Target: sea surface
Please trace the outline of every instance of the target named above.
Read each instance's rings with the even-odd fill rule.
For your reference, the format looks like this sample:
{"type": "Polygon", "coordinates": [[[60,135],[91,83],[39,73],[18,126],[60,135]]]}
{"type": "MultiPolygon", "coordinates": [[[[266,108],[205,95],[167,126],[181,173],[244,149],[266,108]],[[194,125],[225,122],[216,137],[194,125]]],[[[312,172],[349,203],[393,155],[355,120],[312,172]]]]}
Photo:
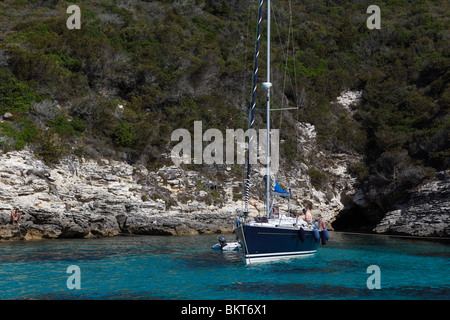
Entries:
{"type": "MultiPolygon", "coordinates": [[[[384,236],[330,232],[330,241],[324,246],[320,245],[317,253],[313,256],[245,266],[237,252],[225,253],[211,250],[211,246],[217,243],[217,235],[209,235],[178,237],[150,236],[122,236],[113,238],[0,243],[0,299],[12,300],[35,299],[42,300],[67,299],[114,300],[118,299],[147,300],[163,299],[168,300],[286,300],[309,299],[369,300],[374,299],[392,300],[429,299],[450,300],[450,243],[399,238],[384,236]],[[77,266],[79,271],[71,271],[70,266],[77,266]],[[376,284],[378,288],[369,289],[376,284]]],[[[234,241],[232,234],[226,236],[229,241],[234,241]]]]}

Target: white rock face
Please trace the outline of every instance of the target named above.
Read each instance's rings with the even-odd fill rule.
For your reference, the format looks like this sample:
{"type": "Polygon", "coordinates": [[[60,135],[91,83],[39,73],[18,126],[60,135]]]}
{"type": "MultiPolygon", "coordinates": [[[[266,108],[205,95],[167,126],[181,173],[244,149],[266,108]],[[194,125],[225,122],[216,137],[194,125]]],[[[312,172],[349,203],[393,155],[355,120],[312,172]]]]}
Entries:
{"type": "Polygon", "coordinates": [[[299,134],[298,141],[300,149],[301,150],[303,154],[308,155],[314,150],[316,149],[316,139],[315,141],[317,134],[314,125],[307,123],[298,123],[298,130],[299,134]]]}
{"type": "MultiPolygon", "coordinates": [[[[122,162],[107,160],[80,160],[75,158],[65,159],[52,169],[36,158],[30,150],[15,151],[0,155],[0,239],[32,239],[47,238],[112,236],[121,233],[154,234],[193,234],[213,232],[231,232],[234,206],[228,210],[196,200],[194,196],[185,203],[177,200],[176,193],[186,185],[195,186],[195,181],[200,178],[197,174],[183,171],[175,167],[164,167],[157,172],[150,172],[142,166],[134,167],[122,162]],[[20,226],[10,224],[10,213],[14,207],[20,208],[23,216],[20,226]]],[[[209,193],[201,189],[197,196],[204,199],[209,193]]]]}
{"type": "MultiPolygon", "coordinates": [[[[219,177],[188,170],[175,166],[165,166],[152,173],[142,166],[132,166],[124,162],[104,159],[94,160],[67,158],[54,167],[48,167],[29,150],[25,149],[0,155],[0,239],[24,239],[113,236],[122,233],[147,234],[194,234],[232,231],[235,212],[243,208],[241,193],[242,177],[233,176],[231,166],[224,167],[219,177]],[[15,207],[22,209],[23,217],[20,227],[10,224],[10,212],[15,207]]],[[[345,171],[350,162],[345,155],[327,155],[317,150],[315,126],[299,123],[299,153],[315,152],[318,158],[326,159],[333,164],[322,171],[334,180],[321,190],[317,190],[312,186],[307,164],[302,164],[297,168],[279,171],[272,181],[276,179],[285,190],[291,187],[292,195],[290,202],[280,199],[277,204],[280,210],[300,214],[303,207],[312,208],[313,216],[321,215],[329,227],[335,216],[344,206],[341,202],[341,193],[353,194],[352,179],[345,171]]],[[[262,181],[264,174],[263,166],[255,165],[252,174],[252,196],[249,202],[250,216],[264,213],[263,195],[264,185],[262,181]]]]}
{"type": "Polygon", "coordinates": [[[362,91],[355,91],[347,90],[345,91],[344,91],[337,97],[336,102],[345,108],[348,112],[352,112],[350,106],[355,104],[359,104],[362,95],[362,91]]]}

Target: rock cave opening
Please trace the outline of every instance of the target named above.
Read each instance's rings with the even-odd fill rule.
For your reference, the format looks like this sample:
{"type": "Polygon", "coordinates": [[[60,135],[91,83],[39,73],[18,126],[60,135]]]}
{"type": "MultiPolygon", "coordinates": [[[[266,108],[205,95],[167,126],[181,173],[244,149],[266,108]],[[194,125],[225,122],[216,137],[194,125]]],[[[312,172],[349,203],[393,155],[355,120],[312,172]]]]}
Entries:
{"type": "Polygon", "coordinates": [[[347,208],[346,208],[339,213],[331,224],[332,228],[336,231],[347,231],[368,232],[370,233],[382,219],[384,215],[379,208],[362,208],[356,205],[353,205],[347,208]]]}

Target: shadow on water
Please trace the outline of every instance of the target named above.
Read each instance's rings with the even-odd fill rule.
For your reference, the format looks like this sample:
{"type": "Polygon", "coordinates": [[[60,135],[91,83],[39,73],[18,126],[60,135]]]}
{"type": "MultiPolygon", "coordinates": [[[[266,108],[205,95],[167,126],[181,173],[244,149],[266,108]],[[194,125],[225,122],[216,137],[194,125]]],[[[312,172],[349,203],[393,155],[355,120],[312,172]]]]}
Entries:
{"type": "Polygon", "coordinates": [[[221,290],[228,291],[235,291],[250,294],[264,296],[268,298],[273,297],[281,297],[284,299],[369,299],[384,299],[388,296],[392,298],[403,299],[442,299],[446,300],[450,298],[450,291],[446,286],[428,287],[419,287],[413,286],[390,288],[382,288],[379,290],[370,290],[365,286],[353,287],[349,286],[323,285],[319,285],[307,283],[293,283],[287,284],[246,282],[244,283],[234,283],[226,286],[222,286],[221,290]]]}
{"type": "Polygon", "coordinates": [[[225,252],[213,250],[210,250],[187,254],[181,256],[177,258],[177,264],[181,265],[185,268],[196,270],[201,269],[212,269],[225,267],[227,268],[238,265],[243,265],[243,262],[238,252],[225,252]]]}
{"type": "Polygon", "coordinates": [[[162,300],[162,297],[155,296],[150,292],[136,292],[125,290],[118,290],[111,293],[99,292],[89,292],[85,293],[71,292],[64,292],[31,296],[26,295],[21,297],[20,296],[20,300],[162,300]]]}
{"type": "Polygon", "coordinates": [[[108,255],[107,253],[97,252],[93,253],[79,252],[72,252],[43,252],[23,253],[19,253],[11,254],[7,256],[0,256],[0,263],[14,263],[37,262],[67,262],[90,261],[100,260],[108,255]]]}
{"type": "Polygon", "coordinates": [[[450,250],[445,252],[444,251],[440,252],[424,252],[426,251],[415,253],[414,255],[418,256],[429,257],[437,257],[450,259],[450,250]]]}
{"type": "Polygon", "coordinates": [[[317,265],[300,265],[291,260],[287,262],[290,263],[290,266],[280,269],[278,265],[274,265],[271,272],[275,273],[288,274],[328,274],[338,272],[343,269],[358,269],[362,270],[367,267],[366,264],[357,261],[349,260],[339,260],[331,261],[327,262],[326,266],[321,265],[319,268],[317,265]]]}
{"type": "Polygon", "coordinates": [[[149,237],[117,237],[115,238],[89,239],[65,239],[36,241],[32,243],[28,242],[9,243],[0,249],[0,264],[5,263],[47,262],[69,262],[92,261],[108,259],[115,255],[122,257],[133,255],[158,255],[162,254],[171,255],[181,251],[176,246],[166,245],[160,241],[155,241],[155,238],[149,237]]]}
{"type": "Polygon", "coordinates": [[[317,299],[335,298],[341,296],[351,297],[356,298],[364,295],[363,289],[340,286],[324,285],[314,285],[307,283],[303,284],[295,283],[284,284],[270,283],[257,283],[247,282],[245,283],[234,283],[227,286],[223,286],[222,290],[230,290],[264,296],[271,297],[281,297],[286,299],[319,298],[317,299]]]}

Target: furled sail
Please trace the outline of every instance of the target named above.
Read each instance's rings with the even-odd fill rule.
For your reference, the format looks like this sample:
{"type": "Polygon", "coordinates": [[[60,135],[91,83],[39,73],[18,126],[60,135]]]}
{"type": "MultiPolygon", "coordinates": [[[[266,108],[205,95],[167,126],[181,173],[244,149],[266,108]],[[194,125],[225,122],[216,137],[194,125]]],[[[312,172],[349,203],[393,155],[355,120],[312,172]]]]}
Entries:
{"type": "MultiPolygon", "coordinates": [[[[259,52],[261,32],[262,11],[264,0],[259,0],[259,5],[257,25],[257,30],[255,50],[255,58],[253,71],[252,90],[250,109],[249,116],[249,129],[253,129],[254,127],[255,116],[256,106],[256,94],[257,84],[258,68],[259,58],[260,52],[259,52]]],[[[249,130],[250,134],[248,142],[247,163],[247,170],[245,184],[245,212],[248,212],[248,202],[250,194],[250,187],[251,165],[251,154],[253,139],[253,130],[249,130]]]]}

